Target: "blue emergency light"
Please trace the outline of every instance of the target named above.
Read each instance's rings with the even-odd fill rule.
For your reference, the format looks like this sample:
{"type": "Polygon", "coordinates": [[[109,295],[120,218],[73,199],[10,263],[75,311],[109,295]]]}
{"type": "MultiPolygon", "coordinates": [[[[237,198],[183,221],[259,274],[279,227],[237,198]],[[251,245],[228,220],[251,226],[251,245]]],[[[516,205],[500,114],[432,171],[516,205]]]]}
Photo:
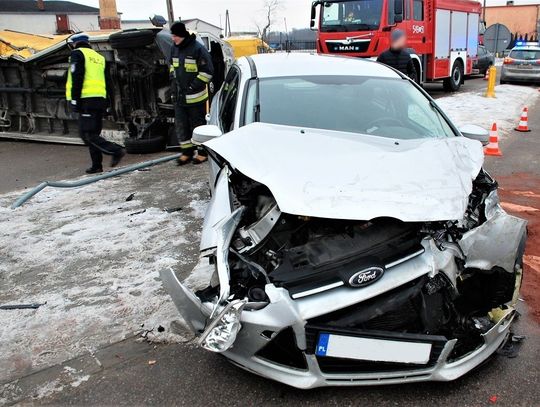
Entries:
{"type": "Polygon", "coordinates": [[[540,44],[539,42],[529,42],[519,41],[514,44],[517,46],[539,46],[540,44]]]}

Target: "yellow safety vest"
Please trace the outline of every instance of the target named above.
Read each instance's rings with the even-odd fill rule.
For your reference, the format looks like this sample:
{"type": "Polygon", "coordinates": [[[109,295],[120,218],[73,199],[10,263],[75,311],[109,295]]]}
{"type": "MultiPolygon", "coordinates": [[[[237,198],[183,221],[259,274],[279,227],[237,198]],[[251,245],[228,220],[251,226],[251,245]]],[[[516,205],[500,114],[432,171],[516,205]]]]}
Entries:
{"type": "MultiPolygon", "coordinates": [[[[105,74],[105,58],[95,51],[89,48],[77,48],[83,53],[85,61],[85,72],[81,94],[81,98],[101,97],[106,98],[107,96],[105,74]]],[[[66,99],[71,100],[72,81],[71,66],[69,67],[66,88],[66,99]]]]}

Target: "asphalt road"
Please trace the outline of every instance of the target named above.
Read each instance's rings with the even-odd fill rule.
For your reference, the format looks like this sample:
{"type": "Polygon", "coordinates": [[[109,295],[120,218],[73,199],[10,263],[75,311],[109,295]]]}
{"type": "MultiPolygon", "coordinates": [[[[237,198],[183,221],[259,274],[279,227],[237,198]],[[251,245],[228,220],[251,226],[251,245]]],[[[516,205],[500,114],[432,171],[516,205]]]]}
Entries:
{"type": "MultiPolygon", "coordinates": [[[[73,145],[51,144],[38,142],[16,141],[0,139],[0,193],[32,187],[45,180],[59,180],[75,178],[84,175],[84,170],[91,166],[88,148],[80,145],[73,145]]],[[[166,153],[145,155],[126,155],[121,165],[132,164],[161,156],[166,153]]],[[[106,171],[110,161],[110,157],[105,156],[103,163],[106,171]]]]}
{"type": "MultiPolygon", "coordinates": [[[[302,391],[255,376],[231,365],[221,357],[201,350],[189,344],[157,345],[136,342],[134,338],[110,346],[99,351],[94,356],[86,355],[21,379],[18,384],[29,390],[46,380],[55,380],[62,376],[65,365],[75,367],[89,379],[76,387],[68,385],[60,392],[39,400],[25,399],[23,404],[76,405],[273,405],[291,404],[314,405],[370,405],[393,406],[399,405],[476,406],[488,405],[515,406],[540,406],[540,326],[530,318],[526,304],[521,304],[523,316],[515,328],[516,333],[528,336],[516,359],[498,356],[462,379],[449,383],[431,383],[363,388],[331,388],[302,391]]],[[[0,191],[9,191],[33,185],[43,179],[58,179],[78,176],[84,169],[88,159],[85,147],[55,146],[43,144],[0,141],[0,191]]],[[[518,174],[525,173],[540,179],[540,166],[537,158],[540,152],[540,113],[540,105],[531,108],[531,127],[534,131],[525,135],[513,133],[502,142],[505,158],[488,158],[485,165],[493,175],[504,178],[503,189],[518,174]]],[[[463,91],[485,88],[485,82],[479,79],[466,82],[463,91]]],[[[430,85],[429,91],[436,97],[442,96],[443,92],[430,85]]],[[[130,157],[126,162],[144,159],[149,157],[130,157]]]]}

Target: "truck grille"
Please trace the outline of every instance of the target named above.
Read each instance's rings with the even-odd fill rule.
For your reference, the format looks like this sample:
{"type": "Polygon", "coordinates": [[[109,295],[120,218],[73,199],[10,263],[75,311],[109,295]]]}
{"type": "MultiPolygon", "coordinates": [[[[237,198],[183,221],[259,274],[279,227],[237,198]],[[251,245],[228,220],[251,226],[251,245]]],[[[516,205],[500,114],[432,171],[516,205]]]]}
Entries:
{"type": "Polygon", "coordinates": [[[367,52],[371,41],[354,41],[350,42],[344,41],[327,41],[326,44],[330,53],[360,53],[367,52]]]}

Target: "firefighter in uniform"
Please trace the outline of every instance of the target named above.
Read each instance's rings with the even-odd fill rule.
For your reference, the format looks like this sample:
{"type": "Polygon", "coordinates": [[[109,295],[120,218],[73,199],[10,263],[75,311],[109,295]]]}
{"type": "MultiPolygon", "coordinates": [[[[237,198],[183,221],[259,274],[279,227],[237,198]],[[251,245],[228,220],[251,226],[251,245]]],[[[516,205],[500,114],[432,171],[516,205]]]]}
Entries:
{"type": "Polygon", "coordinates": [[[67,41],[72,50],[69,61],[69,67],[66,88],[66,97],[73,111],[79,114],[79,135],[89,148],[92,166],[85,171],[89,174],[103,172],[102,160],[103,154],[112,155],[111,167],[118,165],[125,153],[124,149],[119,145],[108,141],[101,137],[103,115],[108,106],[105,70],[106,63],[104,57],[92,49],[89,43],[89,37],[82,33],[71,36],[67,41]]]}
{"type": "Polygon", "coordinates": [[[206,103],[208,99],[208,86],[212,78],[214,70],[210,54],[204,46],[196,40],[196,36],[188,32],[184,24],[176,21],[171,27],[172,38],[174,43],[171,50],[170,60],[172,81],[172,94],[175,106],[175,125],[176,145],[180,145],[182,154],[178,161],[178,165],[184,165],[191,161],[195,164],[199,164],[207,160],[206,152],[200,148],[195,156],[196,149],[191,141],[193,129],[206,123],[205,119],[206,113],[206,103]]]}

